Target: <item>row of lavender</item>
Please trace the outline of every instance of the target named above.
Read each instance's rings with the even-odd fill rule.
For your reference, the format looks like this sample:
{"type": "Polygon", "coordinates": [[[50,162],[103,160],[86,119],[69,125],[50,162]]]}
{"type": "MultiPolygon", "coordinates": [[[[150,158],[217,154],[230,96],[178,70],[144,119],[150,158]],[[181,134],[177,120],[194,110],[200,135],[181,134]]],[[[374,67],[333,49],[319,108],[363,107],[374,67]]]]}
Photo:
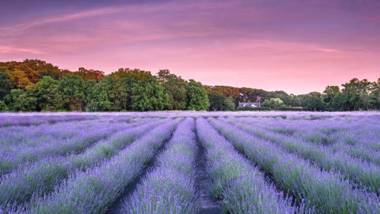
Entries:
{"type": "Polygon", "coordinates": [[[45,124],[60,123],[58,122],[72,121],[87,120],[96,118],[96,116],[71,115],[46,115],[42,114],[39,116],[31,115],[23,116],[11,115],[3,114],[1,115],[0,116],[0,127],[16,126],[27,126],[45,124]]]}
{"type": "Polygon", "coordinates": [[[62,122],[49,126],[43,125],[28,127],[17,126],[2,128],[0,133],[15,133],[7,135],[7,139],[2,138],[0,149],[1,154],[0,161],[1,176],[0,179],[0,203],[2,207],[7,207],[18,206],[29,200],[45,195],[53,191],[56,186],[66,179],[79,171],[83,171],[111,157],[147,131],[161,122],[157,120],[138,119],[134,120],[118,120],[100,119],[102,120],[62,122]],[[8,142],[17,141],[18,138],[25,138],[23,142],[12,144],[8,142]]]}
{"type": "MultiPolygon", "coordinates": [[[[121,208],[114,212],[127,213],[164,213],[169,210],[175,213],[196,213],[202,208],[198,206],[194,182],[196,145],[194,120],[189,118],[179,124],[162,154],[158,156],[154,170],[150,173],[144,179],[130,195],[123,192],[145,169],[145,164],[150,161],[169,138],[180,119],[167,121],[132,143],[107,160],[102,161],[101,153],[97,150],[100,146],[91,147],[82,154],[46,160],[27,168],[5,176],[1,183],[0,192],[11,193],[2,195],[2,203],[7,204],[4,208],[7,212],[56,213],[105,213],[124,195],[121,208]],[[85,165],[77,163],[84,158],[88,158],[85,165]],[[97,160],[101,162],[93,167],[97,160]]],[[[286,199],[270,184],[266,183],[263,176],[259,171],[254,175],[248,173],[255,169],[235,151],[225,139],[224,144],[231,147],[219,147],[219,140],[223,139],[205,120],[200,118],[196,125],[199,137],[208,154],[207,158],[210,163],[209,171],[218,193],[215,198],[224,198],[223,204],[225,209],[236,213],[259,212],[282,213],[283,209],[290,213],[299,210],[290,204],[290,200],[286,199]],[[238,171],[229,172],[231,166],[222,164],[230,161],[235,162],[238,171]],[[245,190],[244,194],[249,197],[241,201],[239,196],[241,187],[245,190]],[[243,183],[236,183],[233,189],[230,185],[235,178],[241,179],[243,183]],[[251,204],[251,200],[258,200],[258,204],[251,204]],[[212,164],[220,166],[216,168],[212,164]],[[217,156],[221,152],[225,153],[217,156]]],[[[153,126],[148,124],[144,129],[139,128],[140,133],[146,131],[153,126]]],[[[110,141],[111,144],[121,143],[120,137],[110,141]]],[[[119,133],[132,133],[127,131],[119,133]]]]}
{"type": "Polygon", "coordinates": [[[80,121],[64,122],[51,125],[42,125],[31,127],[26,127],[14,126],[0,129],[0,176],[8,173],[17,168],[37,161],[44,158],[54,156],[59,156],[82,152],[90,146],[91,146],[99,140],[107,138],[109,135],[118,130],[134,126],[139,123],[144,123],[144,121],[132,123],[118,122],[113,122],[101,120],[96,120],[94,121],[80,121]]]}
{"type": "MultiPolygon", "coordinates": [[[[337,143],[333,146],[328,146],[316,143],[305,138],[301,133],[294,136],[289,136],[280,134],[255,126],[254,122],[246,120],[247,124],[236,122],[238,121],[233,121],[235,125],[251,133],[256,136],[269,141],[281,147],[287,151],[310,161],[322,169],[328,171],[334,171],[339,173],[346,178],[351,180],[357,184],[376,193],[380,193],[380,167],[375,160],[379,157],[369,150],[362,149],[360,154],[365,154],[371,157],[366,160],[356,157],[356,153],[352,153],[350,152],[363,147],[363,142],[359,147],[355,143],[354,145],[337,143]]],[[[342,137],[338,137],[336,141],[342,137]]]]}
{"type": "MultiPolygon", "coordinates": [[[[311,129],[289,125],[304,119],[293,119],[285,122],[277,117],[207,117],[158,119],[142,118],[127,123],[113,120],[112,124],[100,126],[100,120],[57,123],[49,126],[59,128],[65,124],[76,128],[63,130],[66,134],[46,131],[47,136],[56,136],[57,140],[65,139],[55,145],[53,141],[42,142],[40,138],[36,142],[28,141],[12,144],[3,143],[0,150],[7,154],[16,153],[15,158],[9,158],[3,163],[11,163],[0,179],[0,203],[2,211],[22,213],[104,213],[108,212],[121,213],[199,213],[203,208],[200,203],[196,182],[197,149],[201,145],[205,150],[207,163],[206,168],[210,181],[210,197],[220,205],[223,211],[231,213],[380,213],[377,165],[349,153],[349,146],[357,148],[361,143],[359,138],[355,144],[347,144],[345,149],[340,149],[341,142],[325,144],[310,140],[311,129]],[[104,136],[90,140],[80,135],[80,130],[89,135],[93,129],[96,136],[104,136]]],[[[37,136],[44,124],[35,127],[37,131],[23,136],[37,136]]],[[[342,125],[342,130],[346,131],[354,126],[342,125]]],[[[324,118],[312,123],[325,123],[328,119],[324,118]]],[[[375,120],[371,121],[372,126],[378,126],[375,120]]],[[[322,129],[316,133],[326,134],[322,129]]],[[[8,128],[23,129],[17,126],[8,128]]]]}
{"type": "MultiPolygon", "coordinates": [[[[314,161],[309,160],[315,153],[322,154],[322,151],[313,150],[306,150],[303,144],[285,139],[276,138],[276,139],[258,134],[255,127],[250,124],[242,125],[237,122],[240,119],[232,120],[232,124],[222,120],[211,119],[210,122],[243,154],[267,174],[276,186],[290,195],[299,202],[303,203],[308,208],[312,208],[319,213],[380,213],[380,202],[375,190],[370,191],[363,185],[358,186],[356,182],[350,179],[343,173],[344,166],[339,166],[343,170],[338,171],[338,162],[335,162],[336,165],[334,169],[326,169],[314,161]]],[[[322,156],[331,159],[323,160],[331,164],[335,164],[332,161],[333,157],[322,156]]],[[[369,180],[376,179],[376,174],[368,175],[373,176],[369,180]]],[[[367,170],[364,167],[363,171],[367,170]]],[[[344,169],[348,171],[351,169],[344,169]]]]}

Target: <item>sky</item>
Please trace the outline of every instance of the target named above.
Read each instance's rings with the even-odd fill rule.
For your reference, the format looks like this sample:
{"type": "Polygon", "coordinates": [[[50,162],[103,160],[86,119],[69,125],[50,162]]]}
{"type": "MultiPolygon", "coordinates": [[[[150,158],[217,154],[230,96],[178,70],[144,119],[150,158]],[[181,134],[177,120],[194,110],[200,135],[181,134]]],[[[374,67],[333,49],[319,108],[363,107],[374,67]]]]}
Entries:
{"type": "Polygon", "coordinates": [[[155,73],[162,69],[166,69],[186,79],[195,79],[209,85],[227,85],[241,87],[261,88],[267,90],[284,90],[290,93],[298,94],[314,91],[322,91],[328,85],[340,85],[354,77],[368,79],[372,81],[380,77],[380,1],[376,0],[180,0],[82,0],[65,0],[60,1],[42,0],[0,0],[0,61],[32,59],[42,59],[66,69],[75,70],[79,67],[101,70],[109,73],[123,67],[145,69],[155,73]]]}

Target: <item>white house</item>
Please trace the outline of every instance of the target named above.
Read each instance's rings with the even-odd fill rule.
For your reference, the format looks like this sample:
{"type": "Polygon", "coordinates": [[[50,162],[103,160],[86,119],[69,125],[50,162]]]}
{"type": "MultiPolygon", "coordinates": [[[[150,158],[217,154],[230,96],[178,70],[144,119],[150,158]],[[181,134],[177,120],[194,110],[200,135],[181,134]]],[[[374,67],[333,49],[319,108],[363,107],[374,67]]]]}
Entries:
{"type": "Polygon", "coordinates": [[[252,108],[259,108],[261,107],[260,102],[239,102],[238,107],[241,108],[247,107],[252,108]]]}

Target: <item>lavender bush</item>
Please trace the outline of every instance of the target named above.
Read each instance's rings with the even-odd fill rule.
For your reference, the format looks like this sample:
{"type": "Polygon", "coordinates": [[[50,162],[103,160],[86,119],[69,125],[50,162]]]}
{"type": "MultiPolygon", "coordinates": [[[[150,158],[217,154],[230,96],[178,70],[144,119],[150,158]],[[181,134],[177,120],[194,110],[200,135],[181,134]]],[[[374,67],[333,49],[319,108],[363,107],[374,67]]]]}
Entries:
{"type": "MultiPolygon", "coordinates": [[[[292,207],[289,200],[277,191],[273,185],[266,183],[263,175],[256,168],[251,166],[247,161],[236,152],[232,146],[209,125],[205,119],[199,118],[197,121],[197,131],[202,144],[206,147],[209,164],[209,171],[213,181],[213,191],[216,198],[221,198],[226,211],[230,213],[296,213],[296,208],[292,207]]],[[[304,205],[301,205],[301,210],[304,205]]]]}
{"type": "Polygon", "coordinates": [[[194,166],[196,150],[194,127],[194,119],[188,118],[180,124],[174,133],[172,138],[168,144],[167,148],[163,154],[159,156],[157,166],[147,177],[137,188],[130,198],[124,201],[123,207],[120,213],[131,213],[148,214],[155,213],[159,214],[172,213],[179,213],[186,214],[197,213],[197,208],[194,185],[194,179],[195,170],[194,166]]]}
{"type": "Polygon", "coordinates": [[[211,123],[232,142],[234,146],[251,160],[260,166],[262,169],[271,174],[275,182],[294,196],[300,200],[304,199],[307,207],[314,207],[320,213],[380,213],[380,202],[376,195],[359,190],[354,190],[352,183],[337,174],[322,171],[314,166],[309,162],[283,151],[267,141],[252,136],[244,132],[233,126],[219,120],[211,119],[211,123]]]}
{"type": "Polygon", "coordinates": [[[334,152],[327,148],[321,145],[316,145],[305,143],[305,142],[294,137],[289,137],[274,133],[271,133],[257,127],[244,125],[235,122],[234,124],[243,129],[270,142],[273,142],[289,152],[294,153],[303,158],[310,160],[322,168],[328,171],[332,170],[337,171],[347,178],[352,180],[375,192],[380,193],[380,168],[376,165],[353,158],[339,150],[334,152]]]}
{"type": "Polygon", "coordinates": [[[18,150],[4,151],[0,152],[1,153],[0,162],[0,176],[7,173],[23,164],[26,164],[37,161],[44,158],[70,154],[73,153],[79,153],[83,151],[90,146],[100,140],[104,139],[112,133],[116,131],[125,128],[129,125],[122,123],[115,124],[112,126],[105,126],[100,123],[98,125],[92,126],[89,129],[85,128],[80,129],[80,127],[73,126],[67,128],[73,129],[77,129],[80,131],[72,138],[63,138],[50,143],[44,143],[40,145],[36,146],[17,146],[18,150]]]}
{"type": "Polygon", "coordinates": [[[313,113],[307,112],[192,112],[183,112],[64,113],[12,113],[0,114],[0,213],[195,213],[212,211],[219,213],[359,213],[380,213],[380,113],[372,112],[313,113]]]}
{"type": "Polygon", "coordinates": [[[55,123],[69,121],[73,121],[88,120],[96,118],[95,116],[87,115],[88,116],[82,115],[46,115],[40,114],[40,116],[30,115],[24,116],[20,116],[7,114],[3,114],[1,115],[0,116],[0,127],[15,126],[23,126],[38,125],[46,123],[55,123]]]}
{"type": "Polygon", "coordinates": [[[134,142],[133,144],[122,151],[116,156],[109,161],[97,167],[82,173],[77,174],[72,176],[51,195],[32,203],[32,208],[31,213],[103,213],[107,211],[109,207],[122,193],[125,187],[141,174],[145,164],[152,159],[156,152],[170,136],[178,121],[170,121],[154,129],[148,134],[134,142]]]}
{"type": "Polygon", "coordinates": [[[63,157],[44,159],[28,167],[20,169],[3,177],[0,181],[0,205],[5,207],[9,204],[19,204],[25,202],[33,196],[40,196],[54,190],[54,186],[58,184],[76,170],[83,170],[111,157],[126,146],[130,144],[134,140],[158,124],[156,121],[151,123],[147,123],[133,128],[129,127],[117,132],[108,138],[97,143],[82,154],[63,157]]]}

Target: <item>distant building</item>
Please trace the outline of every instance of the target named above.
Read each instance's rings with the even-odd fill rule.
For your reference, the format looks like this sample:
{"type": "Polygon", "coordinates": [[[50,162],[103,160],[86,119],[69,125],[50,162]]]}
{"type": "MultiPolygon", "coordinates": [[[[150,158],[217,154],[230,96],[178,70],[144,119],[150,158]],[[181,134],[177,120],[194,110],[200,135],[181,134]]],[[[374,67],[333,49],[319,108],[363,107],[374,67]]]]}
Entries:
{"type": "Polygon", "coordinates": [[[238,107],[241,108],[246,108],[244,107],[253,108],[260,108],[261,106],[260,102],[239,102],[238,107]]]}

